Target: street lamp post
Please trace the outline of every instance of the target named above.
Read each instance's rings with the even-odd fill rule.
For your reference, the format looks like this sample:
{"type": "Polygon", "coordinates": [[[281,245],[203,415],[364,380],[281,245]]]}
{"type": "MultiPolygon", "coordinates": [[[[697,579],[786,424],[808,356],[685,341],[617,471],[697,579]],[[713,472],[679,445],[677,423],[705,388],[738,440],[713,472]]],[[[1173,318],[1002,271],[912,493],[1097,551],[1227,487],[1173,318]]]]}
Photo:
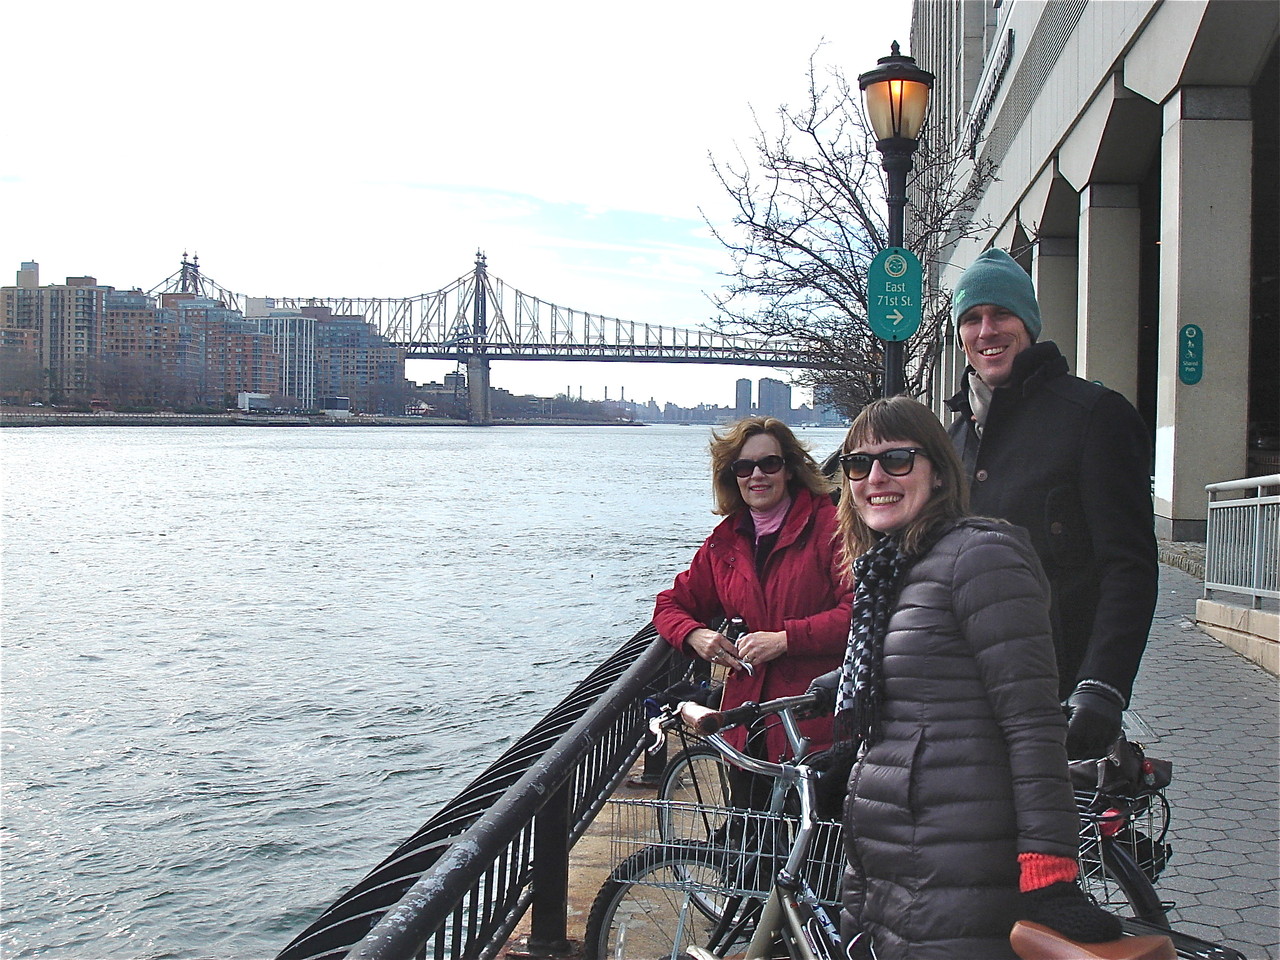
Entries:
{"type": "MultiPolygon", "coordinates": [[[[891,55],[878,60],[878,68],[859,75],[859,86],[863,92],[868,116],[877,138],[877,149],[882,153],[882,166],[887,175],[888,247],[903,247],[906,198],[906,179],[913,166],[912,155],[916,151],[927,108],[934,75],[918,67],[913,57],[901,55],[896,40],[891,47],[891,55]]],[[[883,395],[887,397],[903,393],[905,388],[903,342],[887,339],[884,343],[883,395]]]]}

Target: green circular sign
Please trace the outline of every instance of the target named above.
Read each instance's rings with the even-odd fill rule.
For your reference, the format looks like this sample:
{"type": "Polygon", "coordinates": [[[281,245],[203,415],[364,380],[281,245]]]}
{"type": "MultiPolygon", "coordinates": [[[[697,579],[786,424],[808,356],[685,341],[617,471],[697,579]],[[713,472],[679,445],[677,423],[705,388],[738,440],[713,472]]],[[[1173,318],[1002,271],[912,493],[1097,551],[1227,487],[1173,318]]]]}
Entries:
{"type": "Polygon", "coordinates": [[[867,313],[869,326],[880,339],[891,341],[905,341],[917,331],[922,321],[922,268],[919,259],[909,250],[899,247],[890,247],[880,252],[872,262],[868,271],[867,294],[867,313]]]}

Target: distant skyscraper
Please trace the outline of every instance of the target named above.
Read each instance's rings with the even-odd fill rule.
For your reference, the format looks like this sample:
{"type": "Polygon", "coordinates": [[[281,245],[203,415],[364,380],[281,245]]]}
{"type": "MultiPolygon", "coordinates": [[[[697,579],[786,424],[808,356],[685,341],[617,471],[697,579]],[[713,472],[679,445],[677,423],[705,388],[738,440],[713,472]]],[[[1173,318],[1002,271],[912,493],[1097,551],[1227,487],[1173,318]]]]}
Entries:
{"type": "Polygon", "coordinates": [[[750,415],[752,408],[752,385],[750,380],[746,378],[736,380],[736,392],[735,413],[740,418],[750,415]]]}
{"type": "Polygon", "coordinates": [[[772,378],[762,378],[759,382],[758,395],[759,399],[758,406],[760,415],[773,417],[789,423],[791,412],[791,388],[789,384],[772,378]]]}

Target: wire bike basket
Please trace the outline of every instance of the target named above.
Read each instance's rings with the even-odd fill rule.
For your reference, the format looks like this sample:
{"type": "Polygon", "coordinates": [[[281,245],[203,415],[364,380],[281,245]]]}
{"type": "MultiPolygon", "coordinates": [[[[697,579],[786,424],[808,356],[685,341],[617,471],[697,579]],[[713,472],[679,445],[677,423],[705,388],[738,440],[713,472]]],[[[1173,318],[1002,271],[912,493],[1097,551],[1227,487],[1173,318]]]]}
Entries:
{"type": "MultiPolygon", "coordinates": [[[[798,818],[768,812],[656,799],[609,800],[604,816],[610,817],[612,862],[625,863],[638,857],[672,864],[672,869],[648,871],[637,882],[718,897],[767,897],[791,850],[799,825],[798,818]]],[[[837,905],[844,862],[842,825],[831,821],[815,821],[813,839],[801,872],[823,904],[837,905]]]]}
{"type": "Polygon", "coordinates": [[[1155,791],[1134,797],[1125,797],[1091,791],[1076,791],[1075,798],[1080,820],[1080,847],[1079,860],[1082,885],[1101,902],[1113,902],[1115,881],[1104,862],[1102,843],[1106,837],[1137,866],[1150,882],[1154,882],[1165,867],[1171,854],[1171,846],[1165,842],[1169,820],[1169,805],[1162,792],[1155,791]]]}

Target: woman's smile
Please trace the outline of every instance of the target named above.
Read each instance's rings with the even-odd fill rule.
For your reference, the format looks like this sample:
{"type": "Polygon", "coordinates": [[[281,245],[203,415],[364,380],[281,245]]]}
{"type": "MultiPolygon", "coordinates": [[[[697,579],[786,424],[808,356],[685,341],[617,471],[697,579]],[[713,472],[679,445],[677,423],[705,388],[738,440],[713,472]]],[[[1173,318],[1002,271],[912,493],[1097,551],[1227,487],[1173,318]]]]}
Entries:
{"type": "MultiPolygon", "coordinates": [[[[791,469],[783,469],[768,475],[757,466],[749,476],[737,479],[742,499],[749,508],[759,512],[767,511],[777,506],[788,494],[788,483],[792,476],[791,469]]],[[[757,461],[769,456],[782,456],[783,452],[781,445],[775,437],[767,433],[759,433],[751,436],[743,445],[738,454],[738,458],[757,461]]]]}
{"type": "MultiPolygon", "coordinates": [[[[933,493],[934,473],[928,458],[922,454],[916,454],[910,473],[896,477],[885,472],[882,462],[878,460],[873,463],[870,473],[863,479],[849,482],[855,508],[868,527],[880,533],[893,533],[908,525],[918,516],[928,503],[933,493]]],[[[914,448],[919,444],[905,439],[892,439],[863,444],[851,452],[874,454],[897,448],[914,448]]]]}

